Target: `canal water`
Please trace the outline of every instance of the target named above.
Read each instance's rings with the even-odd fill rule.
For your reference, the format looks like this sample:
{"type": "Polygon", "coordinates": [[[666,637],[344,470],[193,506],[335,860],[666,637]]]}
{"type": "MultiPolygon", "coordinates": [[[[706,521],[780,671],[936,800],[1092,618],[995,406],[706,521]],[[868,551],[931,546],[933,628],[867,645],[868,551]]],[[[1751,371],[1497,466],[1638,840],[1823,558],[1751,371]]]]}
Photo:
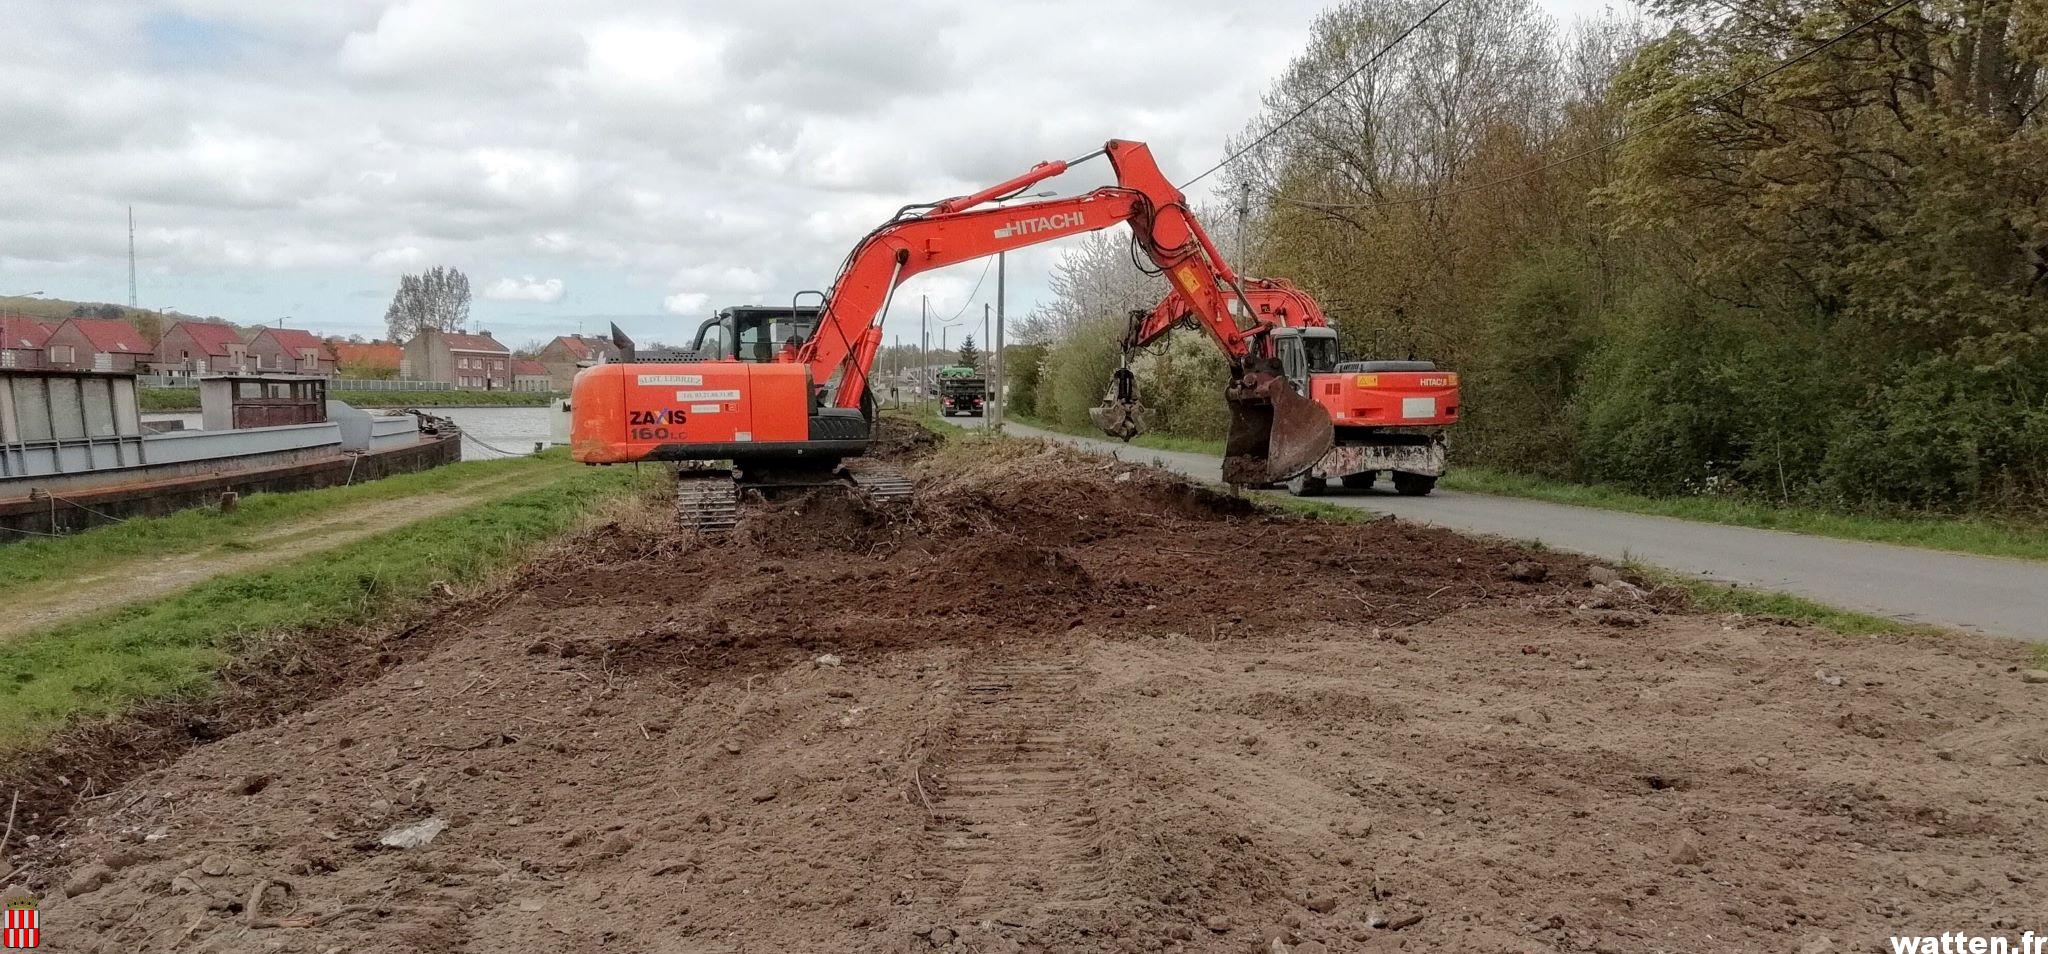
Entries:
{"type": "MultiPolygon", "coordinates": [[[[424,408],[428,413],[451,419],[463,432],[462,460],[484,460],[532,454],[536,443],[550,441],[550,416],[552,409],[547,407],[424,408]]],[[[187,428],[201,427],[201,415],[197,412],[144,413],[143,419],[153,421],[182,421],[187,428]]]]}

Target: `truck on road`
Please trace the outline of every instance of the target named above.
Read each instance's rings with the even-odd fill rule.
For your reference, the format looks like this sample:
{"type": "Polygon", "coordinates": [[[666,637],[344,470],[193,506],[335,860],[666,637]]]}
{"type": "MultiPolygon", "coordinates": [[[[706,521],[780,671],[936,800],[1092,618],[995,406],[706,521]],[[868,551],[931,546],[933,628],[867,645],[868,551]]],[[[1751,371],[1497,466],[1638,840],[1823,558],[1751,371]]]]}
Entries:
{"type": "Polygon", "coordinates": [[[984,412],[987,388],[985,379],[977,368],[965,365],[944,367],[937,372],[937,384],[943,416],[953,417],[956,413],[980,417],[984,412]]]}

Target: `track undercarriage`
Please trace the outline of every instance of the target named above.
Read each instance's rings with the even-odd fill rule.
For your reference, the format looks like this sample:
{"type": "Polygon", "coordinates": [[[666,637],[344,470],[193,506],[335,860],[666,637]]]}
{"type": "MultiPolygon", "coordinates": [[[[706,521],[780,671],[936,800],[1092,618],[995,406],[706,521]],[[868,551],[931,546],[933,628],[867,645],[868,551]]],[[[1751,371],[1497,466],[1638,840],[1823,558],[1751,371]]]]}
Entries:
{"type": "Polygon", "coordinates": [[[792,467],[743,461],[722,465],[711,462],[685,464],[677,469],[677,512],[681,528],[705,534],[718,534],[732,530],[738,523],[743,502],[750,498],[773,499],[781,496],[834,488],[859,494],[876,503],[886,505],[908,504],[914,485],[898,468],[875,461],[864,460],[855,465],[839,463],[829,467],[792,467]]]}

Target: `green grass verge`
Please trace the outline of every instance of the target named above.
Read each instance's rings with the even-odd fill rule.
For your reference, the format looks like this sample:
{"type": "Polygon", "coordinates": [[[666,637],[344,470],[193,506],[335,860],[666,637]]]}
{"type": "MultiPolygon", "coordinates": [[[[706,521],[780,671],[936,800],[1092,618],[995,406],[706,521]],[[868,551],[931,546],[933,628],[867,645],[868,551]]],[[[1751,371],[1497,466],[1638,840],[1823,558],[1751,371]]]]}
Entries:
{"type": "Polygon", "coordinates": [[[1785,507],[1713,497],[1651,497],[1603,486],[1564,483],[1481,468],[1455,468],[1442,479],[1441,486],[1456,490],[1537,499],[1552,502],[1700,521],[2000,557],[2048,560],[2048,527],[1979,518],[1893,518],[1839,514],[1805,508],[1785,507]]]}
{"type": "Polygon", "coordinates": [[[199,507],[162,517],[134,519],[60,538],[39,538],[0,547],[0,597],[13,588],[98,570],[128,560],[186,553],[216,545],[231,545],[253,533],[284,526],[341,508],[376,501],[459,490],[482,480],[513,479],[565,468],[566,452],[557,448],[543,455],[452,464],[422,472],[398,475],[345,487],[247,496],[233,515],[199,507]]]}
{"type": "MultiPolygon", "coordinates": [[[[328,397],[358,407],[539,406],[547,406],[560,395],[545,392],[471,391],[332,391],[328,397]]],[[[199,388],[143,388],[138,390],[138,403],[142,411],[166,411],[199,410],[199,388]]]]}
{"type": "Polygon", "coordinates": [[[1637,565],[1630,568],[1633,573],[1686,591],[1695,607],[1707,612],[1774,617],[1805,622],[1848,635],[1915,633],[1938,634],[1945,631],[1937,627],[1903,623],[1882,617],[1841,609],[1782,592],[1762,590],[1688,578],[1662,569],[1637,565]]]}
{"type": "Polygon", "coordinates": [[[561,476],[541,487],[399,529],[256,573],[216,578],[169,598],[87,617],[0,647],[0,753],[33,745],[75,719],[116,713],[144,699],[209,690],[215,672],[247,637],[266,632],[313,630],[399,617],[416,607],[434,581],[473,582],[518,561],[550,538],[570,528],[599,502],[659,483],[660,469],[580,468],[556,463],[561,476]]]}
{"type": "MultiPolygon", "coordinates": [[[[1215,456],[1222,456],[1224,443],[1220,440],[1184,437],[1157,433],[1144,433],[1127,442],[1129,446],[1172,452],[1205,454],[1215,456]]],[[[1115,440],[1090,427],[1073,427],[1024,415],[1010,414],[1009,419],[1023,425],[1053,432],[1105,440],[1115,440]]]]}

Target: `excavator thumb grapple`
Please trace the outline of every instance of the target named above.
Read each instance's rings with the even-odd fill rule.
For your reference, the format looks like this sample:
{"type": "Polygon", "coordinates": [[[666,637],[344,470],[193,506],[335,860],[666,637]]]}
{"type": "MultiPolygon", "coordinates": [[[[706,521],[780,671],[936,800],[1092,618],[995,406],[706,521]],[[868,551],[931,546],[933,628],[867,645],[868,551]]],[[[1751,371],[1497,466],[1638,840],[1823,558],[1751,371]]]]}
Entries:
{"type": "Polygon", "coordinates": [[[1121,440],[1128,441],[1144,431],[1143,408],[1138,399],[1135,374],[1127,367],[1119,367],[1112,375],[1111,383],[1102,403],[1089,411],[1092,422],[1105,433],[1121,440]]]}
{"type": "Polygon", "coordinates": [[[1336,444],[1331,414],[1322,406],[1297,392],[1285,376],[1249,372],[1225,391],[1231,419],[1226,439],[1222,476],[1227,484],[1255,486],[1282,482],[1308,470],[1336,444]]]}

